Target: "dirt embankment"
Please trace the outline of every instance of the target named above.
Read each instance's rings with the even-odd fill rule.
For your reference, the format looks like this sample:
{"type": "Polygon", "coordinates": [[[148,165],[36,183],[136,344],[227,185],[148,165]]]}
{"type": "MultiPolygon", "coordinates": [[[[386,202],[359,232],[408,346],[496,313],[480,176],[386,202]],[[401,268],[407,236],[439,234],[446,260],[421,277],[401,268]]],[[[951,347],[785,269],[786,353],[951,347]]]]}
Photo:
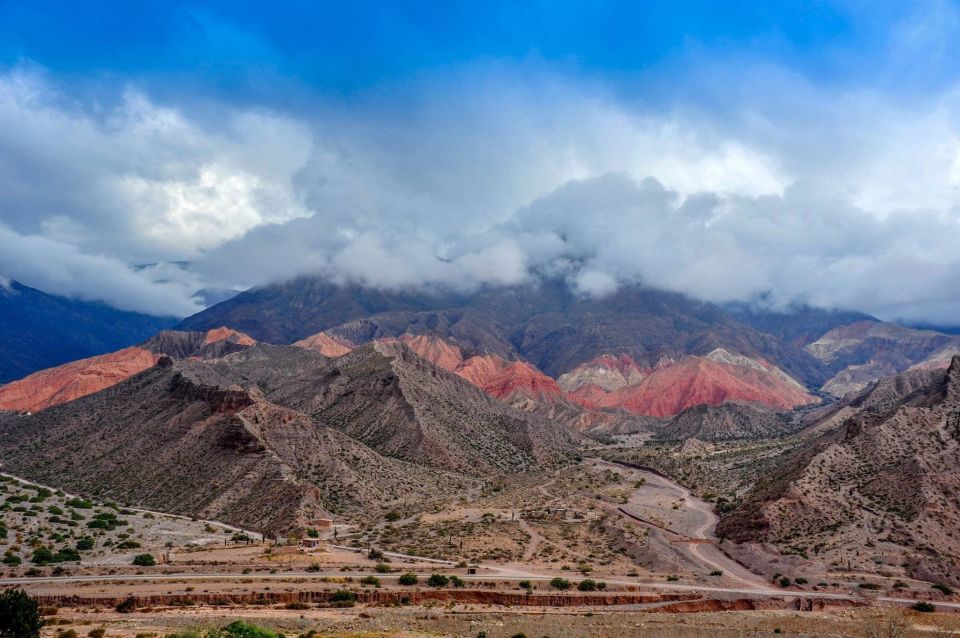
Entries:
{"type": "MultiPolygon", "coordinates": [[[[632,594],[628,593],[580,594],[534,594],[473,590],[417,590],[411,591],[373,590],[354,592],[357,602],[367,604],[421,603],[432,601],[498,605],[556,607],[634,605],[678,601],[696,601],[702,597],[698,594],[632,594]]],[[[296,602],[309,603],[324,603],[333,602],[335,591],[301,591],[297,592],[250,592],[239,594],[214,593],[145,595],[132,597],[137,608],[166,606],[223,605],[279,604],[296,602]]],[[[67,607],[113,607],[125,601],[127,597],[59,595],[41,595],[36,598],[41,605],[67,607]]]]}

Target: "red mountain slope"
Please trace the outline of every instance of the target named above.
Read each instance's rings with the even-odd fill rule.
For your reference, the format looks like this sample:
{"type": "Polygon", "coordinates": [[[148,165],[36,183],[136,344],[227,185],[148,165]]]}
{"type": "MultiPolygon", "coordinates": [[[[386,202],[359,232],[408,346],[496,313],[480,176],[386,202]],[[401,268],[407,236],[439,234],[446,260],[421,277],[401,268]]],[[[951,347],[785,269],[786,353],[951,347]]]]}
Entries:
{"type": "Polygon", "coordinates": [[[131,347],[119,351],[76,361],[32,374],[25,378],[0,387],[0,410],[21,411],[35,411],[74,400],[114,385],[153,366],[160,356],[140,347],[131,347]]]}
{"type": "MultiPolygon", "coordinates": [[[[687,357],[678,362],[667,362],[648,372],[637,382],[608,391],[594,383],[579,385],[568,394],[568,398],[588,408],[621,408],[637,414],[659,417],[672,416],[694,405],[718,405],[727,401],[744,401],[785,409],[817,401],[803,387],[777,368],[767,363],[717,350],[704,357],[687,357]]],[[[602,362],[594,359],[587,367],[595,370],[602,362]]],[[[578,375],[569,373],[560,379],[569,382],[578,375]]],[[[601,378],[613,378],[615,371],[601,378]]]]}
{"type": "Polygon", "coordinates": [[[255,345],[256,341],[247,335],[243,333],[227,327],[221,327],[207,331],[201,346],[205,346],[214,343],[227,340],[238,345],[250,346],[255,345]]]}
{"type": "Polygon", "coordinates": [[[328,357],[339,357],[352,351],[354,347],[351,343],[345,340],[333,337],[324,332],[321,332],[296,342],[294,345],[315,350],[328,357]]]}

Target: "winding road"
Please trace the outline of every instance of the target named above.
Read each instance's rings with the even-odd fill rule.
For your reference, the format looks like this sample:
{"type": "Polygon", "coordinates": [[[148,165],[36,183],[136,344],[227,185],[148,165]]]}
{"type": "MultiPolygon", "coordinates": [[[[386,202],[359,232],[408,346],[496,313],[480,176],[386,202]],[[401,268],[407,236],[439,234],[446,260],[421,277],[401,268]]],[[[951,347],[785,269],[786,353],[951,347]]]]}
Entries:
{"type": "MultiPolygon", "coordinates": [[[[693,495],[690,490],[657,473],[623,464],[597,459],[596,464],[628,474],[633,481],[643,479],[644,485],[638,488],[625,506],[616,510],[621,514],[640,524],[666,531],[678,537],[674,542],[685,545],[686,554],[706,572],[721,571],[726,578],[733,580],[751,590],[761,590],[769,588],[769,584],[761,577],[756,575],[723,553],[716,544],[718,540],[714,532],[719,519],[709,504],[693,495]],[[654,492],[660,492],[659,500],[668,495],[673,502],[679,505],[676,518],[670,525],[660,525],[644,520],[635,510],[656,508],[655,502],[657,498],[654,492]]],[[[673,510],[662,513],[666,518],[673,510]]]]}

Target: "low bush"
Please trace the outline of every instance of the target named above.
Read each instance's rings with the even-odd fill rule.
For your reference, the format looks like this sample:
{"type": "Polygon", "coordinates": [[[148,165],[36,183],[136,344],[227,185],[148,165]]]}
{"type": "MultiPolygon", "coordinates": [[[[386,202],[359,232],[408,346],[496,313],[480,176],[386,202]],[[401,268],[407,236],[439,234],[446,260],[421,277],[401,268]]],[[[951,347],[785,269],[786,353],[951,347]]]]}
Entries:
{"type": "Polygon", "coordinates": [[[153,555],[149,554],[142,554],[135,556],[132,562],[133,565],[142,566],[148,567],[156,565],[156,561],[153,555]]]}
{"type": "Polygon", "coordinates": [[[433,574],[428,578],[427,585],[433,587],[446,587],[449,583],[449,579],[447,576],[440,574],[433,574]]]}
{"type": "Polygon", "coordinates": [[[398,581],[400,585],[410,586],[418,584],[418,578],[415,574],[411,573],[407,573],[400,576],[398,581]]]}
{"type": "Polygon", "coordinates": [[[570,588],[570,581],[563,578],[557,577],[550,580],[550,585],[554,588],[560,590],[566,590],[570,588]]]}

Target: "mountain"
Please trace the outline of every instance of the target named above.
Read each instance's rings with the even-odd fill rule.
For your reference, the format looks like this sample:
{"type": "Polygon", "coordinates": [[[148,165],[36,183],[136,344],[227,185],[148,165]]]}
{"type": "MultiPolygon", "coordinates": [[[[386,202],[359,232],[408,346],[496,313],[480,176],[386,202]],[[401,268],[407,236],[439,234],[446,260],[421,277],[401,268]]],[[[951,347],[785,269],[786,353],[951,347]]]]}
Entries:
{"type": "MultiPolygon", "coordinates": [[[[379,342],[362,346],[315,369],[303,369],[294,377],[261,388],[271,401],[293,408],[341,430],[384,454],[425,465],[475,475],[517,470],[564,462],[573,454],[575,438],[566,428],[536,416],[517,410],[485,393],[465,380],[422,359],[402,343],[379,342]]],[[[263,363],[256,359],[263,348],[258,347],[226,358],[224,365],[236,365],[239,372],[262,368],[263,363]]]]}
{"type": "Polygon", "coordinates": [[[959,584],[960,542],[955,533],[960,526],[960,474],[956,471],[960,460],[960,356],[956,356],[947,369],[915,370],[875,383],[857,395],[819,413],[809,429],[819,433],[783,460],[782,466],[755,485],[738,508],[723,518],[718,531],[731,540],[773,543],[784,551],[800,548],[827,564],[858,562],[863,570],[905,566],[911,576],[932,581],[944,580],[959,584]]]}
{"type": "Polygon", "coordinates": [[[676,361],[661,361],[655,368],[644,368],[627,356],[598,358],[562,376],[559,380],[571,399],[589,408],[621,408],[636,414],[667,418],[695,405],[718,405],[728,401],[749,402],[781,409],[789,409],[817,401],[803,386],[780,370],[764,361],[730,353],[719,348],[702,357],[688,356],[676,361]]]}
{"type": "Polygon", "coordinates": [[[33,412],[71,401],[114,385],[153,366],[162,354],[180,358],[215,358],[255,344],[250,337],[226,328],[222,328],[205,332],[186,332],[162,331],[138,347],[130,347],[115,352],[79,360],[44,370],[0,387],[0,410],[33,412]]]}
{"type": "Polygon", "coordinates": [[[771,334],[799,347],[803,347],[816,340],[826,333],[835,328],[862,321],[880,321],[874,317],[861,312],[815,308],[804,304],[791,306],[781,310],[775,310],[749,303],[738,302],[722,305],[723,309],[737,320],[762,332],[771,334]]]}
{"type": "Polygon", "coordinates": [[[153,366],[159,357],[144,348],[130,347],[116,352],[80,360],[38,372],[0,387],[0,410],[32,412],[71,401],[114,385],[153,366]]]}
{"type": "Polygon", "coordinates": [[[873,381],[899,373],[912,368],[947,368],[953,355],[960,353],[960,336],[946,334],[927,330],[918,330],[891,323],[872,321],[861,321],[835,328],[806,346],[807,351],[821,361],[831,377],[822,386],[823,391],[838,396],[861,390],[873,381]]]}
{"type": "Polygon", "coordinates": [[[0,445],[5,469],[47,484],[166,511],[214,518],[273,532],[304,526],[309,519],[335,512],[347,517],[381,516],[387,508],[424,502],[458,493],[497,474],[566,463],[574,457],[575,438],[567,429],[499,402],[457,376],[422,360],[400,343],[365,345],[335,360],[301,347],[256,345],[210,360],[159,358],[156,365],[104,390],[28,416],[10,412],[0,413],[0,445]]]}
{"type": "Polygon", "coordinates": [[[293,343],[321,332],[342,342],[356,344],[405,334],[438,336],[460,348],[465,357],[490,354],[506,360],[524,360],[553,378],[601,355],[625,353],[644,367],[652,367],[661,359],[706,354],[718,348],[770,362],[801,382],[818,387],[826,380],[822,364],[808,352],[780,338],[745,325],[715,305],[694,300],[678,294],[634,286],[624,287],[603,299],[574,295],[563,280],[545,280],[523,286],[484,288],[471,294],[443,292],[383,292],[352,286],[339,287],[315,278],[303,278],[253,289],[184,320],[179,328],[187,330],[205,330],[225,325],[243,331],[258,340],[273,343],[293,343]]]}
{"type": "Polygon", "coordinates": [[[74,300],[48,294],[21,284],[0,279],[0,383],[21,378],[33,372],[68,362],[118,350],[140,342],[157,332],[176,323],[177,319],[172,317],[158,317],[118,310],[101,303],[74,300]]]}

